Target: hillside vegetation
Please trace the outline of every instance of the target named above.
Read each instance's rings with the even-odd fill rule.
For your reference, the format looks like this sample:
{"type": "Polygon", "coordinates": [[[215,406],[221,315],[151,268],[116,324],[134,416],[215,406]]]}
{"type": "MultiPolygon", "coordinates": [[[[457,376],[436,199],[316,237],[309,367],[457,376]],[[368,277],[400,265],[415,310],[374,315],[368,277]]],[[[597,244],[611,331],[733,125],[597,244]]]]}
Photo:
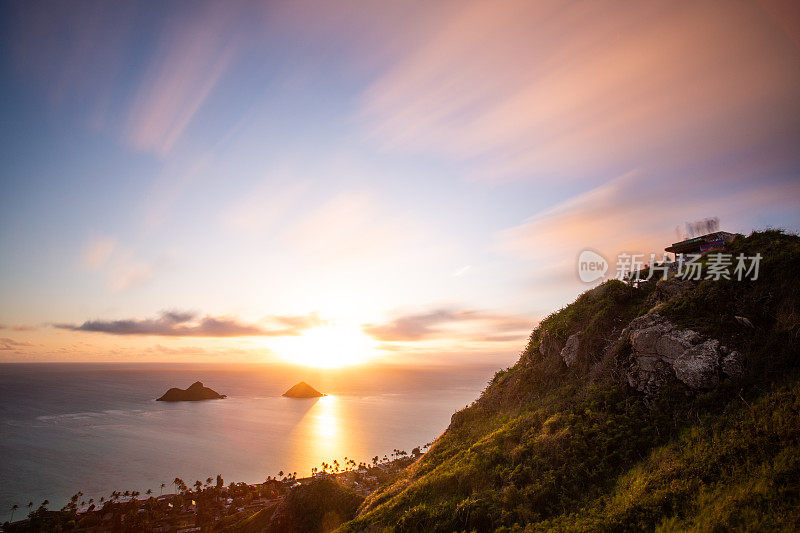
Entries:
{"type": "Polygon", "coordinates": [[[681,281],[673,279],[646,283],[637,288],[612,280],[580,296],[575,302],[547,317],[533,332],[516,365],[497,373],[477,401],[454,415],[450,425],[421,460],[408,467],[397,481],[378,490],[363,503],[356,518],[342,527],[343,531],[419,531],[658,530],[800,529],[800,355],[797,342],[800,335],[800,237],[769,230],[736,239],[725,252],[763,255],[758,280],[681,281]],[[698,355],[688,368],[700,372],[701,384],[673,372],[669,364],[637,352],[635,332],[646,326],[687,344],[677,349],[698,355]]]}

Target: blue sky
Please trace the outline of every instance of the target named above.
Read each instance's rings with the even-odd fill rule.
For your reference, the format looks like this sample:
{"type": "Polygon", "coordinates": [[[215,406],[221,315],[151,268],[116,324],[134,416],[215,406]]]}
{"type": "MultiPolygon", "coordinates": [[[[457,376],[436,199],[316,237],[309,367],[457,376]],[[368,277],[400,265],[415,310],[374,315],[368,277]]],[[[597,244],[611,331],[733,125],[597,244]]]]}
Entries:
{"type": "MultiPolygon", "coordinates": [[[[535,321],[586,289],[575,275],[574,258],[586,246],[606,254],[659,251],[675,240],[675,227],[689,221],[719,215],[724,230],[745,232],[768,226],[800,228],[800,43],[796,6],[781,2],[598,4],[548,2],[358,3],[88,3],[80,4],[11,3],[2,5],[0,232],[1,360],[81,360],[284,359],[322,365],[302,352],[334,340],[376,358],[455,361],[491,358],[511,362],[535,321]],[[164,322],[164,311],[191,311],[183,323],[164,322]],[[114,330],[122,320],[139,326],[135,335],[114,330]],[[205,331],[202,324],[221,322],[231,327],[205,331]],[[280,336],[286,323],[300,326],[280,336]],[[105,325],[80,329],[88,321],[105,325]]],[[[341,354],[327,356],[326,366],[353,362],[341,354]]]]}

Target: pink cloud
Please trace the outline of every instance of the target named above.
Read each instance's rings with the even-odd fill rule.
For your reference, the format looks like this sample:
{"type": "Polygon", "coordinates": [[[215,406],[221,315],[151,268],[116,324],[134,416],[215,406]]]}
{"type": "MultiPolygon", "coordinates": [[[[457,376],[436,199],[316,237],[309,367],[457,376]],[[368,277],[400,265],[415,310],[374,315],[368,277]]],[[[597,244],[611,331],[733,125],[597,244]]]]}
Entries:
{"type": "Polygon", "coordinates": [[[227,4],[220,4],[211,2],[188,11],[189,16],[173,17],[163,30],[162,38],[136,94],[129,115],[126,136],[136,148],[165,156],[180,138],[184,131],[210,94],[227,69],[239,45],[236,39],[234,7],[227,4]]]}
{"type": "Polygon", "coordinates": [[[497,235],[497,249],[517,257],[529,266],[529,286],[535,289],[538,302],[564,302],[587,287],[578,280],[576,268],[577,257],[582,250],[591,249],[602,254],[612,264],[608,277],[614,277],[618,253],[642,253],[648,261],[650,252],[661,258],[665,247],[678,240],[674,228],[684,222],[715,215],[721,219],[721,229],[748,233],[755,223],[747,214],[767,211],[793,213],[800,198],[800,182],[793,180],[762,183],[754,190],[742,176],[732,173],[726,183],[712,180],[703,181],[703,176],[691,175],[681,179],[663,177],[659,180],[640,171],[633,171],[534,215],[521,224],[503,231],[497,235]]]}
{"type": "Polygon", "coordinates": [[[418,313],[411,313],[397,316],[388,322],[380,324],[366,324],[362,326],[364,332],[376,339],[384,342],[405,341],[417,341],[433,339],[456,340],[470,340],[480,342],[500,342],[517,341],[528,336],[534,321],[518,316],[474,310],[437,309],[418,313]],[[468,331],[458,331],[458,325],[468,325],[468,331]]]}
{"type": "Polygon", "coordinates": [[[533,2],[490,3],[466,2],[440,16],[436,30],[418,36],[365,92],[361,117],[374,138],[389,148],[440,153],[470,163],[470,172],[479,177],[529,177],[548,181],[623,166],[694,159],[734,151],[798,124],[800,74],[793,45],[776,33],[771,19],[753,4],[731,4],[723,10],[708,4],[640,4],[533,2]]]}

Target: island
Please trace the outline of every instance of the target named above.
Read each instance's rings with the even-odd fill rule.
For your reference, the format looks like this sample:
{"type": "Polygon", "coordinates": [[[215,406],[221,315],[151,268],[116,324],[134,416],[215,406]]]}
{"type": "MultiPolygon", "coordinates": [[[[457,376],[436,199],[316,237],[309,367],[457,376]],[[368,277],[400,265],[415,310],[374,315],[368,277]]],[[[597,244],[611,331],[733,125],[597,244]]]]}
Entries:
{"type": "Polygon", "coordinates": [[[313,398],[327,396],[305,382],[301,381],[292,387],[282,395],[285,397],[296,398],[313,398]]]}
{"type": "Polygon", "coordinates": [[[202,382],[197,381],[186,389],[182,389],[174,387],[170,389],[156,401],[176,402],[181,401],[197,401],[219,399],[223,399],[227,396],[218,393],[212,389],[204,386],[202,382]]]}

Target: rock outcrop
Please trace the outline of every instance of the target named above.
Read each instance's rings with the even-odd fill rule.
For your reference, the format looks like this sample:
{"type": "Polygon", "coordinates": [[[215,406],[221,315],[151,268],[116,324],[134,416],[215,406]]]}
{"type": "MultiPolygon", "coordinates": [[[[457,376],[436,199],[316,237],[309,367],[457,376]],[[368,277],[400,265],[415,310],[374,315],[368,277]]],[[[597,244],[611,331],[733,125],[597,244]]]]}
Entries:
{"type": "Polygon", "coordinates": [[[174,402],[181,401],[198,401],[216,399],[224,399],[227,395],[222,395],[210,388],[204,386],[202,382],[198,381],[186,389],[175,388],[171,388],[156,401],[161,401],[174,402]]]}
{"type": "Polygon", "coordinates": [[[299,398],[310,398],[326,396],[326,395],[316,390],[316,389],[305,382],[300,382],[287,390],[283,395],[284,397],[299,398]]]}
{"type": "Polygon", "coordinates": [[[741,375],[743,367],[743,357],[741,353],[729,350],[716,339],[708,339],[693,330],[681,328],[657,313],[651,313],[634,319],[622,333],[620,342],[629,341],[632,351],[632,359],[627,366],[625,374],[629,385],[639,391],[649,394],[654,393],[671,379],[675,378],[690,388],[697,390],[714,388],[719,382],[721,374],[733,377],[741,375]]]}
{"type": "Polygon", "coordinates": [[[540,353],[546,358],[554,358],[559,356],[562,348],[557,339],[548,331],[544,330],[542,334],[542,339],[539,346],[540,353]]]}
{"type": "Polygon", "coordinates": [[[580,345],[580,341],[583,334],[581,331],[570,336],[567,340],[563,348],[560,352],[560,356],[567,367],[571,367],[578,359],[578,349],[580,345]]]}

